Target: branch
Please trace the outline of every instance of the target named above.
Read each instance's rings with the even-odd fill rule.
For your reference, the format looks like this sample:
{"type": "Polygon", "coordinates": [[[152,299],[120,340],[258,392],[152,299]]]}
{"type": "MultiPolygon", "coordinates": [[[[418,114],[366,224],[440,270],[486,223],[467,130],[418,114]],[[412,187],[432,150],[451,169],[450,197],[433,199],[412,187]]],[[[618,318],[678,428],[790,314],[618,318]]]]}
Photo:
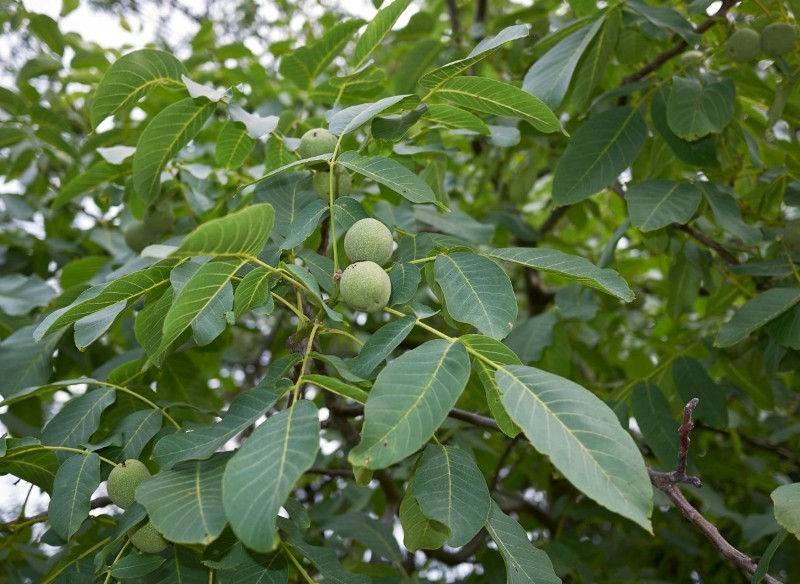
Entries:
{"type": "MultiPolygon", "coordinates": [[[[20,517],[9,522],[0,524],[0,531],[14,531],[16,527],[20,527],[43,522],[49,519],[49,512],[43,512],[29,517],[20,517]]],[[[90,509],[96,509],[108,506],[112,504],[112,502],[110,498],[106,496],[93,499],[90,503],[90,509]]]]}
{"type": "MultiPolygon", "coordinates": [[[[499,426],[495,420],[491,418],[463,410],[454,407],[448,414],[449,417],[470,423],[474,426],[494,430],[499,430],[499,426]]],[[[354,417],[363,415],[365,407],[359,404],[346,405],[337,403],[332,407],[329,406],[332,412],[347,417],[354,417]]]]}
{"type": "MultiPolygon", "coordinates": [[[[655,59],[634,73],[624,78],[621,85],[626,85],[640,80],[659,69],[665,63],[670,59],[680,54],[688,48],[688,43],[682,39],[672,47],[658,55],[655,59]]],[[[740,0],[723,0],[720,7],[716,13],[694,28],[694,32],[698,34],[702,34],[721,20],[725,18],[727,12],[737,4],[740,0]]]]}
{"type": "Polygon", "coordinates": [[[709,238],[701,232],[688,225],[683,225],[675,224],[675,227],[685,232],[702,244],[709,248],[714,250],[724,261],[730,265],[735,266],[740,264],[736,257],[734,256],[719,243],[709,238]]]}
{"type": "MultiPolygon", "coordinates": [[[[697,487],[701,486],[699,478],[686,475],[686,462],[690,441],[689,435],[694,425],[692,421],[692,414],[699,401],[696,397],[685,405],[683,420],[679,430],[679,447],[678,462],[676,470],[672,472],[661,472],[648,468],[648,473],[652,485],[662,491],[678,509],[702,534],[706,536],[722,555],[748,574],[753,575],[757,568],[757,564],[748,556],[730,544],[719,531],[715,525],[710,522],[687,500],[677,486],[681,483],[687,483],[697,487]]],[[[772,576],[767,575],[761,581],[767,584],[782,584],[772,576]]]]}

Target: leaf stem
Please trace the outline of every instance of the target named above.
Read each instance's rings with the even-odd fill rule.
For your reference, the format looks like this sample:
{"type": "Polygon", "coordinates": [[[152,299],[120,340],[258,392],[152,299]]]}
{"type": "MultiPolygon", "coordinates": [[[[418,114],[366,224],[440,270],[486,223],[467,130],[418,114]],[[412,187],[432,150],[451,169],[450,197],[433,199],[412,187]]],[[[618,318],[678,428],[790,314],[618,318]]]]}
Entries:
{"type": "MultiPolygon", "coordinates": [[[[77,448],[61,446],[52,446],[42,445],[41,448],[52,451],[62,451],[75,453],[82,454],[86,456],[94,453],[90,451],[77,448]]],[[[98,455],[99,459],[103,462],[113,467],[116,467],[118,463],[111,460],[102,456],[98,455]]]]}
{"type": "Polygon", "coordinates": [[[281,547],[292,563],[298,571],[308,584],[315,584],[314,580],[310,576],[299,561],[296,558],[285,544],[281,542],[281,547]]]}
{"type": "Polygon", "coordinates": [[[115,557],[112,563],[109,567],[107,575],[104,580],[104,584],[108,584],[110,582],[111,574],[111,567],[120,560],[122,555],[130,544],[129,538],[123,545],[119,552],[115,557]]]}
{"type": "Polygon", "coordinates": [[[109,387],[127,394],[145,403],[152,408],[159,410],[167,421],[177,429],[180,430],[181,428],[180,424],[168,414],[166,410],[147,398],[123,386],[108,382],[95,380],[96,381],[91,382],[101,386],[109,387]]]}
{"type": "Polygon", "coordinates": [[[293,389],[293,402],[296,402],[298,398],[299,390],[301,384],[304,376],[313,346],[315,336],[317,331],[321,325],[319,322],[315,322],[308,337],[303,357],[301,362],[298,376],[293,389]]]}

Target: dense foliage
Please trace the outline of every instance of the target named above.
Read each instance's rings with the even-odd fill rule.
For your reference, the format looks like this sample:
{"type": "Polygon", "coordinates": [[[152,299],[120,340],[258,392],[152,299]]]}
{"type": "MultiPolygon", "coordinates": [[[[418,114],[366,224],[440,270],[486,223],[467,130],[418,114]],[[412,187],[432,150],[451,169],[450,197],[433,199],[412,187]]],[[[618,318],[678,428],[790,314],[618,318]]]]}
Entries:
{"type": "MultiPolygon", "coordinates": [[[[20,479],[13,488],[49,496],[49,508],[3,508],[1,582],[542,582],[677,582],[790,581],[798,578],[800,403],[800,61],[796,45],[797,2],[596,2],[374,1],[379,10],[369,22],[330,8],[312,22],[319,4],[279,2],[267,22],[252,1],[233,2],[242,27],[204,15],[189,43],[116,51],[61,31],[57,20],[12,2],[0,8],[3,37],[18,49],[5,65],[0,93],[0,395],[0,474],[20,479]]],[[[92,2],[112,9],[144,3],[92,2]]],[[[80,4],[64,0],[64,16],[80,4]]]]}

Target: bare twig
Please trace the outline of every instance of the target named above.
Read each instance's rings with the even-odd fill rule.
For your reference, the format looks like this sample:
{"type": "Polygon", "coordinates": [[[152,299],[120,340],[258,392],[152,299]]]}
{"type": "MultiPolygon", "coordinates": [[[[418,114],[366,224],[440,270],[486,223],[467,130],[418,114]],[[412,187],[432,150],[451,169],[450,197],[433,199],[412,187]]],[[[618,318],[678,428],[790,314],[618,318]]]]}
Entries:
{"type": "MultiPolygon", "coordinates": [[[[453,408],[448,415],[449,417],[470,423],[474,426],[494,430],[499,430],[499,427],[494,419],[456,408],[453,408]]],[[[345,417],[354,417],[363,415],[364,411],[364,406],[357,404],[348,405],[337,403],[332,409],[333,412],[345,417]]]]}
{"type": "MultiPolygon", "coordinates": [[[[28,517],[21,517],[9,522],[0,524],[0,531],[14,531],[17,527],[21,527],[46,521],[49,519],[49,512],[44,512],[28,517]]],[[[97,497],[90,502],[90,509],[96,509],[108,506],[112,504],[112,502],[110,498],[106,496],[102,497],[97,497]]]]}
{"type": "Polygon", "coordinates": [[[457,38],[457,42],[460,35],[460,26],[459,13],[457,4],[456,0],[447,0],[446,2],[450,19],[452,32],[452,36],[457,38]]]}
{"type": "Polygon", "coordinates": [[[688,225],[683,225],[675,224],[675,227],[685,232],[702,244],[709,248],[714,250],[724,261],[730,265],[739,265],[740,263],[733,255],[717,242],[709,238],[701,232],[694,228],[688,225]]]}
{"type": "MultiPolygon", "coordinates": [[[[679,436],[679,447],[678,462],[675,472],[661,472],[648,468],[648,473],[652,485],[662,491],[678,509],[714,546],[723,556],[731,561],[743,571],[751,575],[755,573],[758,565],[752,559],[729,543],[719,531],[716,526],[707,520],[685,497],[680,490],[678,484],[685,483],[698,487],[702,486],[698,477],[686,476],[686,461],[690,444],[690,439],[689,435],[694,425],[692,421],[692,414],[698,403],[698,399],[694,398],[685,405],[683,420],[678,432],[679,436]]],[[[762,581],[768,584],[780,584],[780,581],[771,576],[765,575],[762,581]]]]}
{"type": "MultiPolygon", "coordinates": [[[[685,40],[682,39],[669,49],[661,53],[652,61],[637,71],[623,79],[622,85],[629,84],[640,80],[659,69],[665,63],[670,59],[685,51],[689,45],[685,40]]],[[[693,30],[696,34],[702,34],[718,22],[722,21],[729,10],[737,4],[740,0],[723,0],[720,7],[715,14],[704,21],[693,30]]]]}

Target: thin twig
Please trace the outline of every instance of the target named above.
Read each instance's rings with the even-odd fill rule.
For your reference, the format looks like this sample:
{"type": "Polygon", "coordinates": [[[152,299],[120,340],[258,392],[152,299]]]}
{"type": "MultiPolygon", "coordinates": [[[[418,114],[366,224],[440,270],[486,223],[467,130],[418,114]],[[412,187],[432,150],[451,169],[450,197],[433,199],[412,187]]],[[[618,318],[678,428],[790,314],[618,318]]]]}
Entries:
{"type": "MultiPolygon", "coordinates": [[[[46,521],[49,519],[49,512],[43,512],[29,517],[21,517],[9,522],[0,524],[0,531],[12,531],[17,527],[25,526],[46,521]]],[[[109,497],[105,496],[93,499],[90,503],[90,509],[96,509],[108,506],[113,503],[109,497]]]]}
{"type": "Polygon", "coordinates": [[[690,235],[692,237],[707,247],[714,250],[724,261],[730,265],[735,266],[740,264],[736,257],[728,251],[721,245],[717,242],[709,238],[701,232],[694,228],[688,225],[684,225],[674,224],[674,226],[690,235]]]}

